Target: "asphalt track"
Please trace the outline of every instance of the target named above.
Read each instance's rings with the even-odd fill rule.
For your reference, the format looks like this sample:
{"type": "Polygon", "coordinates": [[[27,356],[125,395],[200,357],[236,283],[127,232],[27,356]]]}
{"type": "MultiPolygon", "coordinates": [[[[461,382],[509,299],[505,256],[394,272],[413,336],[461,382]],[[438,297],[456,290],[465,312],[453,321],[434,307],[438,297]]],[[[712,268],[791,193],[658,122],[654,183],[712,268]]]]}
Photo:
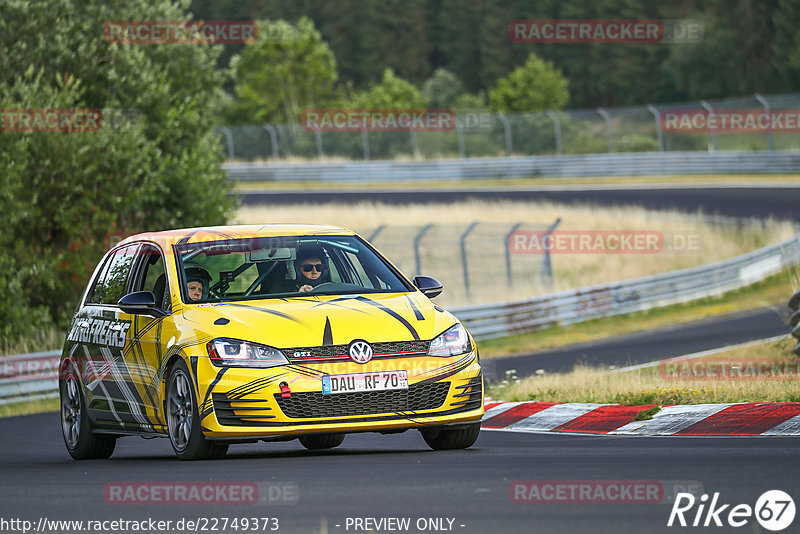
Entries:
{"type": "MultiPolygon", "coordinates": [[[[339,449],[321,453],[307,452],[297,442],[234,445],[225,461],[188,463],[176,460],[166,439],[122,438],[112,459],[76,463],[68,457],[62,441],[58,413],[0,419],[0,531],[22,532],[2,520],[68,520],[169,520],[209,518],[197,532],[243,532],[242,527],[211,530],[215,518],[279,518],[279,533],[335,533],[368,532],[348,525],[348,518],[410,518],[409,530],[375,529],[379,532],[545,533],[626,533],[697,532],[708,528],[667,527],[673,493],[682,487],[710,495],[718,491],[721,503],[754,505],[760,493],[780,488],[800,503],[799,450],[796,438],[770,437],[687,438],[529,434],[484,431],[473,449],[431,452],[416,431],[397,435],[349,435],[339,449]],[[111,504],[104,493],[107,484],[133,482],[158,483],[210,482],[257,483],[263,499],[256,505],[111,504]],[[513,503],[509,491],[515,481],[653,481],[663,488],[663,504],[575,503],[513,503]],[[429,518],[453,519],[452,527],[418,529],[417,521],[429,518]],[[298,499],[271,498],[270,488],[293,488],[298,499]]],[[[350,193],[345,197],[315,192],[271,195],[269,202],[382,200],[397,203],[464,199],[470,196],[616,204],[639,204],[651,208],[671,208],[737,217],[774,217],[800,219],[796,206],[800,189],[709,189],[584,191],[445,193],[350,193]]],[[[782,311],[763,311],[635,335],[529,356],[532,367],[556,370],[579,359],[608,363],[635,363],[788,331],[782,311]]],[[[745,528],[711,528],[716,532],[764,532],[752,520],[745,528]]],[[[517,358],[496,361],[522,368],[517,358]]],[[[785,532],[800,532],[798,517],[785,532]]],[[[164,532],[191,531],[173,525],[164,532]]],[[[265,196],[244,199],[265,203],[265,196]]],[[[47,532],[75,532],[64,528],[47,532]]],[[[697,505],[686,518],[692,521],[697,505]]]]}
{"type": "Polygon", "coordinates": [[[692,213],[701,210],[706,214],[740,218],[769,218],[800,220],[800,187],[767,187],[740,185],[701,187],[641,185],[625,186],[573,186],[474,188],[465,187],[435,188],[421,190],[391,189],[370,186],[360,190],[323,190],[319,189],[268,191],[246,191],[239,195],[244,205],[270,204],[317,203],[351,203],[361,201],[373,201],[393,204],[458,202],[472,198],[487,200],[543,201],[569,204],[638,205],[651,209],[675,210],[692,213]]]}
{"type": "Polygon", "coordinates": [[[610,338],[604,340],[561,347],[556,350],[539,351],[507,358],[485,359],[482,363],[489,378],[503,378],[506,370],[515,370],[518,377],[528,376],[540,369],[550,372],[569,371],[577,362],[593,365],[613,365],[618,367],[655,361],[753,340],[763,339],[789,333],[789,308],[777,306],[776,307],[716,317],[701,321],[610,338]]]}
{"type": "MultiPolygon", "coordinates": [[[[322,453],[307,452],[296,442],[233,446],[226,460],[194,463],[176,460],[166,439],[122,438],[112,459],[78,462],[70,460],[62,444],[57,413],[0,420],[0,442],[3,452],[0,462],[0,519],[20,518],[37,524],[40,516],[52,520],[140,520],[150,518],[176,521],[181,518],[278,517],[280,533],[329,533],[366,532],[345,527],[348,518],[409,517],[412,527],[406,532],[439,532],[443,530],[416,530],[418,518],[454,518],[452,533],[617,533],[703,532],[703,528],[666,528],[671,504],[572,503],[512,503],[508,490],[514,481],[667,481],[662,499],[668,500],[681,485],[720,495],[720,502],[754,505],[759,494],[771,489],[782,489],[798,500],[800,487],[797,471],[800,455],[796,439],[775,437],[751,438],[675,438],[530,434],[484,431],[473,448],[461,451],[430,451],[417,432],[386,436],[374,434],[349,435],[340,448],[322,453]],[[148,483],[222,481],[257,484],[262,488],[285,483],[296,489],[297,499],[281,504],[280,499],[245,505],[110,505],[103,493],[106,485],[133,481],[148,483]]],[[[751,526],[712,530],[716,532],[762,532],[751,526]]],[[[800,526],[798,518],[787,532],[797,532],[800,526]]]]}

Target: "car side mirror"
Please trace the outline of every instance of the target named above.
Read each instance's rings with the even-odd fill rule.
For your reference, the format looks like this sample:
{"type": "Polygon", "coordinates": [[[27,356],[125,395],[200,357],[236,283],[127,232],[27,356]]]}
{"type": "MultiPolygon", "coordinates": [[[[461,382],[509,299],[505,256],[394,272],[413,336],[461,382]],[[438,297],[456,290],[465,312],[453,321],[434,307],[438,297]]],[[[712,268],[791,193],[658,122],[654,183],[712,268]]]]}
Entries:
{"type": "Polygon", "coordinates": [[[118,305],[123,312],[135,315],[148,315],[156,318],[168,315],[156,306],[155,301],[155,294],[151,291],[137,291],[124,296],[118,301],[118,305]]]}
{"type": "Polygon", "coordinates": [[[426,276],[414,276],[413,281],[414,285],[424,294],[429,298],[433,298],[442,293],[443,286],[439,281],[434,278],[426,276]]]}

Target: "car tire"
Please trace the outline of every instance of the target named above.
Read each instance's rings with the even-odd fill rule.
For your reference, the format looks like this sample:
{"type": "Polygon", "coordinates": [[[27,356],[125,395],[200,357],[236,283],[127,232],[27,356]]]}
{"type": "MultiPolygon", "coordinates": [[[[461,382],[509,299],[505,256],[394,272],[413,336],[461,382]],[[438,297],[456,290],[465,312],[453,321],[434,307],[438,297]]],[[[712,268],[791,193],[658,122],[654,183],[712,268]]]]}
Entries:
{"type": "Polygon", "coordinates": [[[202,433],[196,395],[187,366],[183,361],[179,360],[170,369],[167,382],[165,404],[168,432],[169,438],[176,456],[182,460],[192,460],[215,459],[222,458],[227,454],[228,444],[219,444],[206,439],[202,433]]]}
{"type": "Polygon", "coordinates": [[[70,364],[59,379],[59,387],[61,407],[62,436],[70,456],[76,460],[97,459],[107,459],[113,454],[116,443],[116,436],[103,435],[94,433],[86,408],[86,403],[82,385],[76,369],[70,364]]]}
{"type": "Polygon", "coordinates": [[[342,444],[346,435],[342,433],[334,433],[332,434],[319,434],[303,436],[299,438],[300,443],[308,450],[321,450],[334,448],[342,444]]]}
{"type": "Polygon", "coordinates": [[[463,427],[451,429],[442,429],[422,430],[420,431],[425,442],[434,450],[440,450],[463,449],[472,446],[476,441],[480,433],[480,421],[463,427]]]}

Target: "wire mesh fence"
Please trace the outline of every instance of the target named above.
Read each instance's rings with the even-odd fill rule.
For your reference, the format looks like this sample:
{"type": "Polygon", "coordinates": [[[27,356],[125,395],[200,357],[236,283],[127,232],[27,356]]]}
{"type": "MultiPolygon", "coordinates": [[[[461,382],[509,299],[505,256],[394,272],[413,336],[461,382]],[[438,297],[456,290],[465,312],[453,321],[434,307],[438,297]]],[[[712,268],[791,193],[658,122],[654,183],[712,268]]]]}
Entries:
{"type": "Polygon", "coordinates": [[[512,247],[511,237],[515,232],[532,231],[546,232],[553,226],[522,223],[509,224],[474,221],[468,224],[440,224],[384,225],[357,231],[394,263],[403,272],[409,275],[432,275],[444,284],[445,290],[440,301],[448,306],[482,302],[490,302],[515,299],[522,295],[538,294],[552,290],[554,283],[548,254],[517,254],[512,247]]]}
{"type": "Polygon", "coordinates": [[[455,109],[453,127],[444,131],[313,131],[304,127],[273,124],[221,127],[221,141],[230,159],[239,161],[313,159],[369,160],[486,157],[512,155],[543,155],[683,151],[717,151],[800,150],[800,140],[797,116],[800,109],[800,93],[782,95],[742,97],[719,100],[618,108],[602,108],[509,114],[493,113],[483,110],[455,109]],[[780,119],[773,124],[757,124],[755,128],[724,128],[671,127],[665,117],[666,113],[700,114],[705,121],[732,111],[772,116],[783,113],[794,123],[786,124],[780,119]]]}

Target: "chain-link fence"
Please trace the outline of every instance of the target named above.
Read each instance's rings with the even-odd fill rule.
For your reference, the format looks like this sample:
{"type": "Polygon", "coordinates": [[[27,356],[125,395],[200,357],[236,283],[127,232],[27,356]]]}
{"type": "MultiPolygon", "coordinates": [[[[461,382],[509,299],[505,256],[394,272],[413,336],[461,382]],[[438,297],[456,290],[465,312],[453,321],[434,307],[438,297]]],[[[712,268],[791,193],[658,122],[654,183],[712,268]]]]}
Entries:
{"type": "Polygon", "coordinates": [[[800,128],[797,123],[800,106],[800,93],[766,96],[635,107],[511,114],[501,114],[478,110],[454,110],[455,126],[447,131],[315,131],[301,126],[273,125],[228,126],[220,128],[222,142],[231,160],[245,161],[287,159],[343,159],[347,160],[424,159],[534,155],[610,153],[620,152],[800,150],[800,128]],[[785,115],[768,124],[730,126],[725,123],[726,113],[737,111],[747,114],[785,115]],[[684,120],[695,119],[699,114],[705,127],[684,120]],[[668,113],[683,120],[669,121],[668,113]]]}
{"type": "Polygon", "coordinates": [[[515,299],[522,295],[538,294],[552,290],[554,283],[549,253],[545,251],[540,254],[519,254],[514,252],[510,237],[517,232],[533,231],[546,232],[555,228],[558,221],[549,226],[524,223],[509,224],[475,221],[469,224],[382,225],[374,228],[359,229],[358,233],[364,237],[386,256],[403,272],[412,276],[420,274],[432,275],[444,284],[445,289],[441,301],[448,306],[480,302],[490,302],[515,299]]]}

